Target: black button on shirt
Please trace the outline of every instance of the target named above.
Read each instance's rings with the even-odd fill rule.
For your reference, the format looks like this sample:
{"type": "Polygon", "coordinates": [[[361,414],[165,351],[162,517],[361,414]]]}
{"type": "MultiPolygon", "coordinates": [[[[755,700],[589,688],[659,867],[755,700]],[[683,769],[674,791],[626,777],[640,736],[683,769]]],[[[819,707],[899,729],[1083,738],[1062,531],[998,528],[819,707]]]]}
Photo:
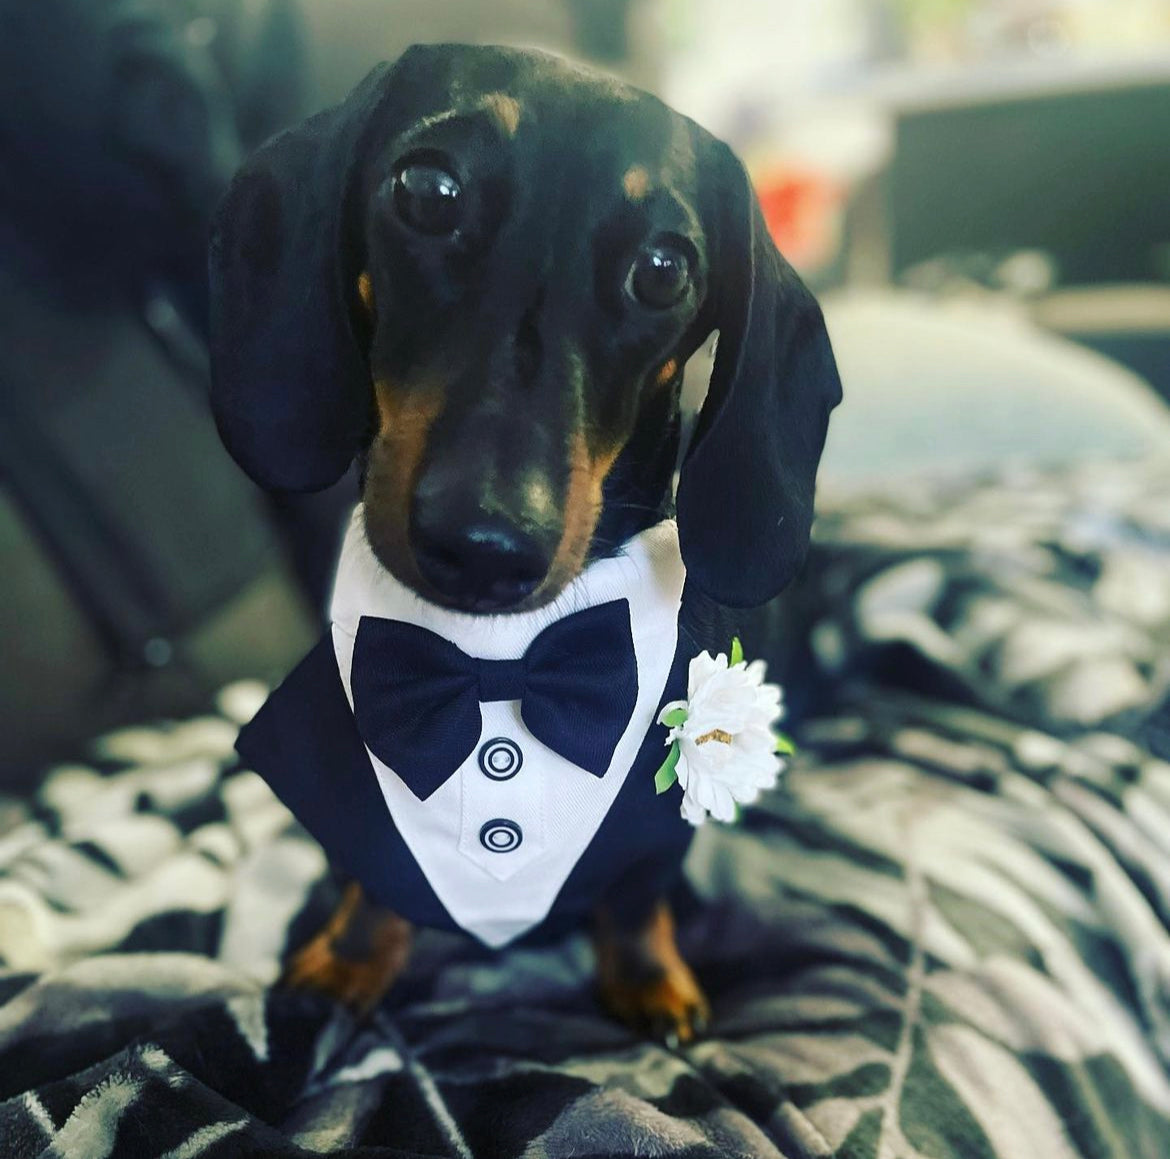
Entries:
{"type": "Polygon", "coordinates": [[[523,838],[521,827],[513,821],[499,818],[487,822],[480,828],[479,839],[484,848],[491,852],[502,853],[512,852],[521,845],[523,838]]]}
{"type": "Polygon", "coordinates": [[[478,761],[481,771],[492,780],[501,781],[508,780],[519,772],[523,762],[523,756],[518,744],[507,738],[498,737],[487,741],[481,747],[478,754],[478,761]]]}

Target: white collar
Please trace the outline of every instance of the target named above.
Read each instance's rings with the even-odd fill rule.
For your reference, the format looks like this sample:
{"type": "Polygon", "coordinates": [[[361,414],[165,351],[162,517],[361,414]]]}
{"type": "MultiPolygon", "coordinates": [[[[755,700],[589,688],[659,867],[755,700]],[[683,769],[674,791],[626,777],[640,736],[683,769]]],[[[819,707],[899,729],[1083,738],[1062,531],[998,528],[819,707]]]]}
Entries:
{"type": "Polygon", "coordinates": [[[634,617],[634,636],[659,627],[659,614],[676,618],[682,571],[677,528],[672,520],[663,521],[627,541],[619,555],[591,562],[550,604],[533,611],[492,615],[463,614],[425,601],[390,574],[376,558],[365,535],[363,508],[360,504],[354,509],[344,540],[331,603],[330,621],[352,636],[362,615],[394,619],[421,626],[452,642],[469,655],[487,659],[514,659],[522,656],[533,639],[550,624],[574,612],[618,599],[629,599],[634,617]]]}

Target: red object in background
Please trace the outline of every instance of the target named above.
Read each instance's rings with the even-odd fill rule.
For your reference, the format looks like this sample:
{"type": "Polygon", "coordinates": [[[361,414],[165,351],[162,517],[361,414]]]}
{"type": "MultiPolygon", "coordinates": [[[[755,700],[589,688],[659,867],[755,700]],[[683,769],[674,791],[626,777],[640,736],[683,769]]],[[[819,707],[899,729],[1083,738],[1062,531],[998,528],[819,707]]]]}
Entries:
{"type": "Polygon", "coordinates": [[[753,179],[766,223],[777,246],[789,261],[802,272],[815,271],[828,265],[836,255],[841,243],[841,215],[845,191],[836,183],[816,174],[791,168],[773,168],[758,171],[753,179]]]}

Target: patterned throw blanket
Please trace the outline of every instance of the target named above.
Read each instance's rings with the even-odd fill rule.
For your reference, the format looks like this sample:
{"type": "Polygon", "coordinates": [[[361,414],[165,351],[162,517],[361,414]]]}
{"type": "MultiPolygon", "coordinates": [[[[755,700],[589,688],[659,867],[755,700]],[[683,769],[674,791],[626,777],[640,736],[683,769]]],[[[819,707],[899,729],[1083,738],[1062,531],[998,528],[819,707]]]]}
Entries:
{"type": "Polygon", "coordinates": [[[682,943],[714,1003],[714,1025],[704,1042],[676,1051],[635,1038],[594,1005],[586,939],[492,955],[455,936],[423,934],[406,978],[371,1022],[359,1024],[322,1001],[272,988],[282,954],[322,920],[334,893],[322,856],[258,779],[232,762],[232,736],[264,691],[236,685],[221,695],[216,716],[105,736],[88,765],[52,770],[32,811],[0,822],[0,1151],[5,1159],[41,1156],[212,1159],[260,1154],[462,1157],[753,1156],[937,1159],[1165,1159],[1170,1153],[1170,719],[1170,468],[1136,464],[1085,468],[1072,475],[909,487],[877,497],[826,500],[804,600],[809,679],[829,692],[799,731],[804,755],[779,791],[732,829],[702,830],[688,866],[694,901],[682,918],[682,943]]]}

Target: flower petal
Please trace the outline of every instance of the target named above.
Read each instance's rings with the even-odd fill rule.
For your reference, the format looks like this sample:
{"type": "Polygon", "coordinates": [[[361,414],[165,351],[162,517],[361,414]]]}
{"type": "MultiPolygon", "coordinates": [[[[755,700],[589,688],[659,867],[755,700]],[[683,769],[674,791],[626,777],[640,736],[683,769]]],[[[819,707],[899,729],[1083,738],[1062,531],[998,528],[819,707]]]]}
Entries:
{"type": "Polygon", "coordinates": [[[706,809],[696,803],[690,795],[684,793],[681,809],[682,816],[687,822],[696,827],[700,826],[706,821],[708,814],[706,809]]]}

